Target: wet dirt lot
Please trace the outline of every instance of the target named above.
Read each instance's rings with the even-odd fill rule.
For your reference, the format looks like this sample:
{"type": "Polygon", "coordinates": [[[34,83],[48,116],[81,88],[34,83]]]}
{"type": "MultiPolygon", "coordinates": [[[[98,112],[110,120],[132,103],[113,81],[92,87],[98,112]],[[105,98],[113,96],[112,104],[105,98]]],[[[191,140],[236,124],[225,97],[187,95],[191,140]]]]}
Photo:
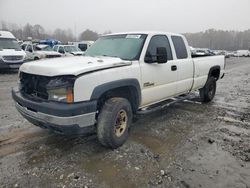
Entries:
{"type": "Polygon", "coordinates": [[[103,148],[98,142],[95,135],[69,137],[58,135],[31,125],[17,113],[10,95],[11,88],[16,85],[17,73],[0,73],[0,187],[127,187],[185,187],[234,187],[245,188],[250,187],[250,58],[227,58],[226,77],[217,83],[217,93],[214,101],[206,105],[195,101],[185,101],[174,105],[164,110],[140,117],[132,126],[129,139],[124,146],[114,151],[103,148]]]}

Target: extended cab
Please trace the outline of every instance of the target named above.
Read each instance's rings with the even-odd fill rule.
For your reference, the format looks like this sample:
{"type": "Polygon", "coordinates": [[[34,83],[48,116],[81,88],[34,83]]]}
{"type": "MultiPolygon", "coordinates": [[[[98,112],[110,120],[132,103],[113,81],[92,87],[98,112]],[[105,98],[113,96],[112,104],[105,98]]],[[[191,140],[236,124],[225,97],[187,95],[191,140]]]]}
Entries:
{"type": "Polygon", "coordinates": [[[23,64],[25,57],[25,52],[21,49],[19,44],[13,34],[7,31],[0,31],[0,70],[3,69],[17,69],[19,68],[21,64],[23,64]]]}
{"type": "Polygon", "coordinates": [[[28,120],[35,125],[62,133],[67,133],[71,134],[88,132],[89,131],[96,131],[100,142],[107,147],[116,148],[122,145],[126,140],[128,136],[128,130],[134,114],[142,114],[150,111],[169,99],[187,94],[195,90],[200,90],[200,97],[202,102],[208,102],[213,99],[216,91],[216,81],[224,76],[224,56],[216,56],[196,58],[192,59],[190,50],[186,39],[183,35],[161,32],[137,32],[133,33],[124,33],[108,35],[100,37],[86,52],[86,56],[44,60],[34,63],[27,63],[21,66],[19,75],[20,79],[19,87],[12,89],[12,95],[16,105],[17,110],[28,120]]]}

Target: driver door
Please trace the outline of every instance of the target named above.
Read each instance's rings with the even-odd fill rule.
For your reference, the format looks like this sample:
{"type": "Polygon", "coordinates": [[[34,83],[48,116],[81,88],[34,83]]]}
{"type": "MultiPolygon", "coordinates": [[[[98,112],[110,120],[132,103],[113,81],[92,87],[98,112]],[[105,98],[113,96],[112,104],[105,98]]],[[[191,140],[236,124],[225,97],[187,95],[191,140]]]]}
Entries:
{"type": "Polygon", "coordinates": [[[171,48],[168,37],[165,35],[156,35],[151,38],[148,46],[144,60],[144,62],[141,62],[142,86],[142,106],[146,106],[166,99],[172,97],[176,92],[177,87],[176,83],[177,79],[177,70],[175,69],[176,65],[175,64],[175,59],[174,61],[171,48]],[[168,62],[160,64],[153,60],[153,63],[149,63],[145,62],[145,58],[149,58],[156,59],[157,48],[162,47],[166,48],[168,58],[168,62]]]}

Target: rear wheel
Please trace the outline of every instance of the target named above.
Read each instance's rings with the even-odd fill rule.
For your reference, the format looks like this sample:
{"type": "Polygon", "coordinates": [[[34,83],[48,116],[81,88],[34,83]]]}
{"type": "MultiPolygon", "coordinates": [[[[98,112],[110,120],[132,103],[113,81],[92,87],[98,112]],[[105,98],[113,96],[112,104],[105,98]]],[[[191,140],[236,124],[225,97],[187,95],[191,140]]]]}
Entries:
{"type": "Polygon", "coordinates": [[[103,146],[114,149],[119,147],[124,144],[128,137],[128,130],[132,120],[132,111],[131,106],[128,100],[124,98],[111,98],[105,102],[102,108],[98,117],[97,129],[97,133],[98,139],[103,146]]]}
{"type": "Polygon", "coordinates": [[[216,79],[214,77],[210,77],[207,81],[205,85],[201,90],[200,88],[200,95],[201,101],[206,103],[212,101],[215,95],[216,91],[216,79]]]}

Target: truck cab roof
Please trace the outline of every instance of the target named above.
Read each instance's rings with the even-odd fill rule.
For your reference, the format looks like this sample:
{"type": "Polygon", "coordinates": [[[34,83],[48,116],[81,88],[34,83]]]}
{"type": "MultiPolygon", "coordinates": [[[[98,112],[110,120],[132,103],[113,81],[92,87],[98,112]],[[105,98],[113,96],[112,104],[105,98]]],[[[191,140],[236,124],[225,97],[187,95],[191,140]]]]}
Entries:
{"type": "Polygon", "coordinates": [[[184,35],[169,32],[157,31],[132,31],[128,32],[125,32],[115,33],[104,35],[101,36],[110,36],[115,35],[130,34],[139,34],[154,35],[164,35],[173,36],[171,35],[178,36],[182,36],[184,35]]]}

